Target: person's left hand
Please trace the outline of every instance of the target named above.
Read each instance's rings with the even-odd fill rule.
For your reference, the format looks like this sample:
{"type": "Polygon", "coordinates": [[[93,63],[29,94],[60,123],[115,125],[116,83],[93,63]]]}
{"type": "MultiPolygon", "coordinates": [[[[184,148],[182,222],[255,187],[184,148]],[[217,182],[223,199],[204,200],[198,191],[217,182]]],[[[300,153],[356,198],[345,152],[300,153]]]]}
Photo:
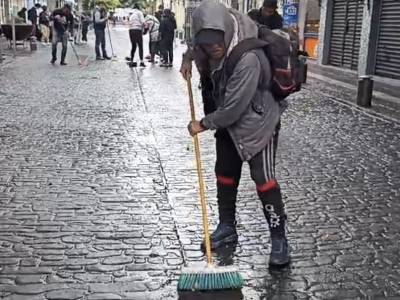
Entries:
{"type": "Polygon", "coordinates": [[[196,121],[191,121],[188,126],[188,130],[191,136],[193,136],[197,135],[197,134],[205,131],[207,129],[202,126],[201,127],[200,121],[196,121]]]}

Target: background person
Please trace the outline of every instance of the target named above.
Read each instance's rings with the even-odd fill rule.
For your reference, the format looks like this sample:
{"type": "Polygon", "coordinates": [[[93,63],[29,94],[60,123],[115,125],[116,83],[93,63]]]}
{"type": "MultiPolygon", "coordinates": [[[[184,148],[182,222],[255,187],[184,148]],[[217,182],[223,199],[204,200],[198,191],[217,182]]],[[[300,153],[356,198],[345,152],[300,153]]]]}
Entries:
{"type": "Polygon", "coordinates": [[[160,26],[160,31],[161,39],[160,43],[163,62],[160,66],[163,67],[173,67],[173,46],[176,27],[177,29],[176,21],[170,9],[165,9],[163,17],[160,26]]]}
{"type": "Polygon", "coordinates": [[[139,50],[140,66],[145,68],[145,64],[143,58],[143,33],[145,20],[142,12],[138,3],[134,3],[133,10],[129,18],[129,35],[131,43],[131,53],[129,58],[130,60],[130,66],[135,67],[136,65],[133,60],[134,60],[136,49],[138,46],[139,50]]]}
{"type": "Polygon", "coordinates": [[[160,24],[158,20],[155,16],[149,15],[148,14],[145,18],[145,27],[149,34],[149,38],[150,42],[149,44],[150,58],[149,62],[151,63],[155,63],[155,56],[158,50],[158,46],[160,39],[160,35],[159,30],[160,24]]]}
{"type": "Polygon", "coordinates": [[[96,39],[95,37],[95,46],[96,60],[105,60],[103,59],[109,60],[112,58],[107,55],[106,49],[105,28],[106,28],[108,19],[107,12],[104,4],[100,2],[99,6],[96,6],[93,13],[93,20],[96,39]],[[101,46],[102,54],[101,56],[100,52],[100,45],[101,46]]]}
{"type": "Polygon", "coordinates": [[[52,39],[52,56],[51,63],[54,64],[57,59],[57,45],[60,41],[62,43],[62,47],[61,60],[60,65],[67,65],[65,59],[67,52],[67,48],[68,38],[69,32],[73,32],[73,23],[74,21],[72,13],[72,9],[69,4],[65,4],[63,8],[54,10],[50,17],[53,22],[52,39]]]}
{"type": "Polygon", "coordinates": [[[266,0],[263,2],[263,6],[259,9],[255,9],[251,10],[248,12],[248,16],[258,23],[266,26],[270,29],[272,30],[277,29],[281,29],[283,26],[283,20],[282,16],[278,13],[277,8],[278,8],[277,1],[275,0],[266,0]]]}
{"type": "Polygon", "coordinates": [[[28,22],[27,21],[27,15],[26,17],[27,8],[25,7],[23,7],[17,14],[18,17],[23,20],[24,23],[28,22]]]}
{"type": "Polygon", "coordinates": [[[50,15],[48,11],[47,6],[44,5],[42,8],[42,11],[39,16],[39,23],[40,29],[42,33],[42,43],[46,44],[47,45],[51,43],[49,43],[50,33],[50,15]]]}

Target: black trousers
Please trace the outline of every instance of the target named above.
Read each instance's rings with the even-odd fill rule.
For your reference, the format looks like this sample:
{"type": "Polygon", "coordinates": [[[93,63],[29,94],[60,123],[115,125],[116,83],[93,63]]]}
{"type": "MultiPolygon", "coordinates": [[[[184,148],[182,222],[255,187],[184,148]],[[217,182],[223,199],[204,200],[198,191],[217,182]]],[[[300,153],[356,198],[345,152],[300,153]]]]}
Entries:
{"type": "MultiPolygon", "coordinates": [[[[278,143],[280,125],[278,125],[274,134],[265,148],[252,158],[249,162],[251,176],[256,185],[257,192],[263,206],[263,211],[269,225],[271,235],[280,236],[284,235],[284,221],[286,217],[280,189],[275,177],[275,160],[278,143]]],[[[217,179],[217,194],[220,222],[226,222],[230,223],[235,222],[236,202],[238,187],[240,182],[243,163],[229,134],[227,131],[218,131],[216,134],[216,147],[217,159],[215,167],[215,171],[217,179]]]]}
{"type": "Polygon", "coordinates": [[[169,63],[172,64],[173,62],[173,41],[174,41],[173,37],[169,37],[161,40],[161,54],[165,62],[165,63],[169,63]]]}
{"type": "Polygon", "coordinates": [[[57,45],[58,43],[62,43],[61,62],[64,62],[67,53],[68,37],[68,33],[64,32],[59,32],[53,28],[52,33],[52,59],[55,60],[57,59],[57,45]]]}
{"type": "Polygon", "coordinates": [[[129,29],[129,34],[132,47],[131,50],[131,61],[133,61],[137,46],[139,49],[139,56],[141,61],[143,61],[143,35],[141,30],[135,30],[131,29],[130,31],[129,29]]]}
{"type": "Polygon", "coordinates": [[[89,25],[86,24],[82,25],[82,41],[86,41],[87,43],[87,40],[88,26],[89,25]]]}
{"type": "Polygon", "coordinates": [[[103,57],[107,57],[106,48],[105,33],[105,29],[95,29],[95,37],[96,35],[95,44],[95,49],[96,55],[97,57],[101,57],[100,52],[100,46],[101,44],[102,53],[103,57]]]}

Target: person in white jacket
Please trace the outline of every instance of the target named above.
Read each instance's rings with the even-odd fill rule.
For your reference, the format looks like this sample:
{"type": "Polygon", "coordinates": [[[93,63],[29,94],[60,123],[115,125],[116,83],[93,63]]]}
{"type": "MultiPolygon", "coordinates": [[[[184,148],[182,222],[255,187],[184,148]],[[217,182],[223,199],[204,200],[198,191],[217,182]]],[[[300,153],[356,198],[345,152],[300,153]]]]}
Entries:
{"type": "Polygon", "coordinates": [[[143,59],[143,32],[145,20],[142,11],[140,11],[140,7],[138,3],[135,3],[133,7],[133,11],[129,18],[129,24],[130,28],[129,32],[130,40],[132,45],[130,59],[130,66],[136,67],[137,64],[133,62],[137,46],[139,48],[140,66],[145,67],[143,59]]]}

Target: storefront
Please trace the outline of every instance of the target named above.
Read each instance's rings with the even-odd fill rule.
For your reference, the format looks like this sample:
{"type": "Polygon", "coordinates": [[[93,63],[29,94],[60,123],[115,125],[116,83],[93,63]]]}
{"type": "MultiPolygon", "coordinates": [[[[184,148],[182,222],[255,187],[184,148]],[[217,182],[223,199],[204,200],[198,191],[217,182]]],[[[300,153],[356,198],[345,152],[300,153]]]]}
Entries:
{"type": "Polygon", "coordinates": [[[329,60],[329,64],[340,67],[357,70],[359,57],[360,41],[362,27],[363,11],[363,0],[335,0],[333,7],[332,34],[331,34],[329,60]]]}
{"type": "Polygon", "coordinates": [[[308,54],[310,58],[316,59],[318,56],[319,33],[320,19],[320,0],[307,0],[306,13],[304,30],[303,48],[308,54]]]}
{"type": "Polygon", "coordinates": [[[400,79],[400,0],[321,0],[321,18],[319,40],[320,38],[319,57],[319,63],[354,70],[361,76],[366,75],[375,75],[388,78],[400,79]]]}
{"type": "Polygon", "coordinates": [[[376,49],[375,74],[381,76],[400,79],[400,0],[383,0],[380,9],[378,40],[376,49]]]}

